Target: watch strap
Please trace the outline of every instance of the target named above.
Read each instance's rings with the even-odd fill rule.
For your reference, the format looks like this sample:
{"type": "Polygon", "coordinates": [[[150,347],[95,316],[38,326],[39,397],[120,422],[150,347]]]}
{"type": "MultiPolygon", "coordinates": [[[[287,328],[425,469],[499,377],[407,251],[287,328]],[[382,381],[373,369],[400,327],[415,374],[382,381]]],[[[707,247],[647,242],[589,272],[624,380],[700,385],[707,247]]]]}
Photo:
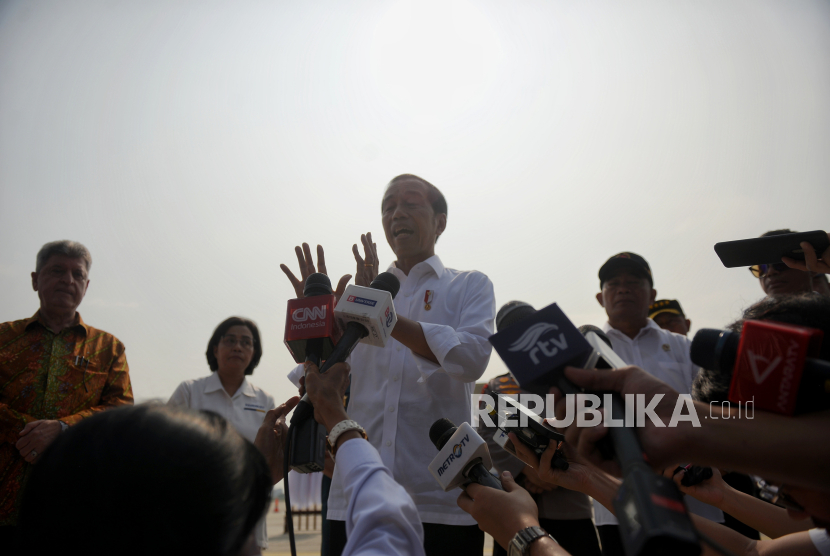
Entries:
{"type": "Polygon", "coordinates": [[[327,441],[333,456],[335,455],[337,447],[337,440],[343,433],[354,430],[359,432],[365,440],[367,437],[366,432],[360,424],[353,420],[343,420],[335,425],[328,434],[327,441]]]}
{"type": "Polygon", "coordinates": [[[508,554],[510,556],[525,556],[529,554],[530,545],[535,541],[543,537],[549,537],[555,541],[545,530],[537,526],[532,526],[518,531],[510,543],[508,554]]]}

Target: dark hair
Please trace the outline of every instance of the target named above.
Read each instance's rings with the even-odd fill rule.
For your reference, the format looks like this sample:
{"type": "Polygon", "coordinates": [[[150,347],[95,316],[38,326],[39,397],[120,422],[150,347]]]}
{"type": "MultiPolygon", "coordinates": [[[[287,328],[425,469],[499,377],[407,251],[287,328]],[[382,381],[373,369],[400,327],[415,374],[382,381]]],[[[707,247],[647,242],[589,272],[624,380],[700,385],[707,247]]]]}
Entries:
{"type": "Polygon", "coordinates": [[[206,356],[210,370],[214,372],[218,370],[218,362],[213,351],[230,328],[238,325],[245,326],[251,331],[254,342],[254,353],[250,363],[245,371],[245,375],[251,375],[259,363],[262,356],[262,349],[258,327],[252,320],[240,317],[230,317],[218,325],[210,339],[207,347],[206,356]]]}
{"type": "Polygon", "coordinates": [[[272,482],[268,465],[259,450],[217,414],[163,405],[141,405],[114,409],[93,415],[58,437],[33,468],[22,505],[20,525],[21,538],[37,539],[27,549],[27,553],[42,554],[66,553],[143,555],[194,554],[225,556],[236,555],[249,537],[268,504],[272,482]]]}
{"type": "Polygon", "coordinates": [[[435,214],[448,214],[448,209],[446,200],[440,190],[435,186],[421,177],[411,174],[402,174],[392,179],[389,183],[389,186],[399,181],[410,180],[410,179],[419,181],[428,187],[428,198],[435,214]]]}
{"type": "MultiPolygon", "coordinates": [[[[740,333],[746,320],[755,320],[774,321],[799,326],[819,329],[824,332],[825,339],[822,343],[818,358],[830,361],[830,343],[827,339],[830,334],[830,298],[813,293],[765,298],[746,309],[742,318],[729,325],[727,330],[740,333]]],[[[728,394],[732,378],[732,369],[717,371],[702,369],[695,379],[693,386],[693,398],[704,403],[728,400],[728,394]]]]}
{"type": "Polygon", "coordinates": [[[795,233],[797,233],[792,230],[788,229],[777,229],[779,230],[774,230],[766,232],[759,237],[768,237],[772,236],[788,234],[795,233]]]}

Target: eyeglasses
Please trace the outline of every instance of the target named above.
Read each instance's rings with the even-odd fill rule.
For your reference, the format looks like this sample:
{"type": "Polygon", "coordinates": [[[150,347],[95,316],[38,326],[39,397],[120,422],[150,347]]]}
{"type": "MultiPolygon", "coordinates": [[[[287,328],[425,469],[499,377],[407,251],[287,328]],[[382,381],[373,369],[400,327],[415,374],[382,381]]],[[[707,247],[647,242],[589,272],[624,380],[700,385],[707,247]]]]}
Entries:
{"type": "Polygon", "coordinates": [[[786,264],[782,263],[775,263],[771,264],[766,264],[754,265],[749,267],[750,272],[757,278],[759,278],[767,274],[771,268],[778,272],[782,272],[790,268],[786,264]]]}
{"type": "Polygon", "coordinates": [[[758,490],[758,497],[763,500],[779,506],[788,509],[798,512],[804,512],[804,508],[783,491],[784,487],[770,484],[763,479],[757,478],[756,483],[758,490]]]}
{"type": "Polygon", "coordinates": [[[242,349],[252,349],[254,346],[253,338],[247,337],[236,338],[235,336],[222,336],[221,343],[225,346],[231,348],[235,347],[238,343],[242,349]]]}

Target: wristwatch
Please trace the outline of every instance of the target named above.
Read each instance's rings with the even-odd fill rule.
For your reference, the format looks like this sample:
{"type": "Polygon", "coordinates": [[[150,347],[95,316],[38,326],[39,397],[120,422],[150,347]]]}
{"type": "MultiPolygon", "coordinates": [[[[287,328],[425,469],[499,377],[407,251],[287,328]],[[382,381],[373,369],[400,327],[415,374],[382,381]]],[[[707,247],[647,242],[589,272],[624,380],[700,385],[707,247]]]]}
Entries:
{"type": "Polygon", "coordinates": [[[537,526],[533,526],[520,530],[511,541],[508,548],[508,556],[527,556],[530,551],[530,545],[535,541],[543,537],[549,537],[555,541],[545,530],[537,526]]]}
{"type": "Polygon", "coordinates": [[[335,425],[328,434],[327,439],[327,443],[331,451],[333,457],[335,456],[337,439],[342,434],[348,431],[354,430],[360,433],[364,439],[367,439],[367,434],[360,424],[353,420],[343,420],[335,425]]]}

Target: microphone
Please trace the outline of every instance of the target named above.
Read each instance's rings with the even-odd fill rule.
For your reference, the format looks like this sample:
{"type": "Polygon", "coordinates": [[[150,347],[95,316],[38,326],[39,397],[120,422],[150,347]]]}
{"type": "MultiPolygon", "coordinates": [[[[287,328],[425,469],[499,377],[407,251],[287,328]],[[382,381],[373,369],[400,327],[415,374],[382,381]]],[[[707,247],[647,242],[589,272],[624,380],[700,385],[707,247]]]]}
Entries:
{"type": "Polygon", "coordinates": [[[694,363],[709,370],[726,374],[732,373],[729,395],[729,401],[745,404],[753,404],[755,408],[785,415],[792,415],[830,409],[830,362],[817,359],[823,337],[822,330],[769,321],[746,320],[740,333],[711,329],[701,329],[694,337],[691,347],[691,358],[694,363]]]}
{"type": "Polygon", "coordinates": [[[347,323],[342,337],[319,371],[324,372],[336,363],[344,361],[359,342],[379,347],[385,346],[397,321],[393,301],[400,288],[400,282],[392,273],[386,272],[377,275],[368,288],[349,284],[334,310],[335,317],[342,323],[347,323]]]}
{"type": "MultiPolygon", "coordinates": [[[[344,361],[359,342],[365,340],[374,345],[384,346],[397,320],[394,309],[393,300],[400,287],[398,279],[390,273],[382,273],[375,278],[368,288],[359,286],[349,286],[334,310],[334,316],[348,322],[342,335],[333,349],[325,349],[325,363],[320,365],[319,358],[316,362],[322,374],[337,363],[344,361]]],[[[303,473],[322,471],[325,464],[326,429],[313,419],[313,407],[306,392],[294,411],[290,422],[292,451],[290,461],[291,469],[303,473]]],[[[309,290],[308,281],[304,293],[309,290]]],[[[308,345],[313,346],[312,342],[320,340],[311,340],[308,345]]]]}
{"type": "Polygon", "coordinates": [[[329,356],[340,337],[340,331],[334,318],[335,300],[328,276],[320,273],[314,273],[307,277],[302,298],[289,300],[287,306],[284,342],[295,361],[299,363],[309,360],[319,366],[321,360],[329,356]]]}
{"type": "MultiPolygon", "coordinates": [[[[547,389],[554,384],[567,396],[583,391],[565,377],[563,371],[565,366],[588,368],[619,368],[626,364],[611,348],[610,341],[601,329],[587,324],[578,330],[555,303],[539,311],[524,302],[512,301],[501,308],[496,319],[497,333],[489,339],[520,386],[547,389]]],[[[623,473],[623,481],[613,502],[620,525],[621,538],[627,556],[645,556],[671,554],[694,556],[700,554],[700,545],[679,491],[672,481],[654,473],[646,463],[634,428],[609,427],[609,436],[623,473]]],[[[611,393],[611,414],[624,415],[624,403],[619,393],[611,393]]]]}
{"type": "Polygon", "coordinates": [[[492,463],[486,443],[466,421],[457,428],[449,419],[443,418],[434,422],[429,431],[430,439],[438,450],[438,454],[428,466],[430,472],[445,492],[457,487],[464,487],[472,482],[503,491],[500,481],[488,471],[492,463]]]}
{"type": "MultiPolygon", "coordinates": [[[[321,361],[331,354],[340,335],[340,330],[333,315],[335,298],[332,292],[330,279],[322,273],[312,273],[306,280],[303,293],[305,298],[289,300],[286,316],[285,343],[296,362],[310,361],[319,367],[321,361]]],[[[304,473],[322,470],[325,461],[326,437],[325,429],[312,419],[308,421],[307,416],[313,415],[313,409],[306,394],[296,408],[292,416],[289,442],[291,447],[289,464],[291,469],[304,473]],[[297,422],[301,423],[300,428],[293,426],[297,422]]]]}

